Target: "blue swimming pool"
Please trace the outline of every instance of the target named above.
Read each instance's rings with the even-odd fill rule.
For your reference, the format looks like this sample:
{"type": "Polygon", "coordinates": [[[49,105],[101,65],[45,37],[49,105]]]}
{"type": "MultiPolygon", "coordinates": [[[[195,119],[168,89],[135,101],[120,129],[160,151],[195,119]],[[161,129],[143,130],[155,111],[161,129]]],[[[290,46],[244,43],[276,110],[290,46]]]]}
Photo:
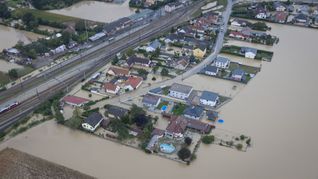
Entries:
{"type": "Polygon", "coordinates": [[[161,109],[161,111],[166,111],[167,110],[167,106],[165,105],[163,105],[161,109]]]}
{"type": "Polygon", "coordinates": [[[164,143],[160,144],[160,151],[164,153],[168,153],[169,154],[174,152],[175,151],[175,147],[171,144],[164,143]]]}

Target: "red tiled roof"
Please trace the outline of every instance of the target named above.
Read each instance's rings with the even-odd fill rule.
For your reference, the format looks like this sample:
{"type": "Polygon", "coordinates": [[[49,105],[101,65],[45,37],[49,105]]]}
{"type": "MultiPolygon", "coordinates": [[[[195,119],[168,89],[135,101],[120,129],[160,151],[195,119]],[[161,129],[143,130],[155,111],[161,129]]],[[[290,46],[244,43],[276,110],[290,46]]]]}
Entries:
{"type": "Polygon", "coordinates": [[[104,84],[104,89],[114,91],[116,91],[117,85],[116,85],[112,83],[108,82],[104,84]]]}
{"type": "Polygon", "coordinates": [[[84,103],[90,101],[90,100],[83,98],[75,96],[72,96],[68,95],[70,96],[65,96],[63,99],[64,101],[70,103],[79,105],[84,103]]]}
{"type": "Polygon", "coordinates": [[[286,12],[277,12],[275,15],[275,19],[278,21],[285,21],[286,17],[287,19],[288,13],[286,12]]]}
{"type": "Polygon", "coordinates": [[[134,88],[135,88],[144,80],[140,77],[129,77],[127,81],[126,80],[125,85],[129,85],[133,87],[134,88]]]}
{"type": "Polygon", "coordinates": [[[185,130],[187,126],[187,120],[183,118],[179,117],[177,119],[173,120],[171,120],[171,121],[167,127],[166,130],[167,131],[170,133],[184,133],[185,130]]]}
{"type": "Polygon", "coordinates": [[[129,70],[127,69],[119,68],[115,67],[111,67],[110,66],[109,71],[113,71],[115,75],[125,75],[125,76],[129,75],[129,70]]]}

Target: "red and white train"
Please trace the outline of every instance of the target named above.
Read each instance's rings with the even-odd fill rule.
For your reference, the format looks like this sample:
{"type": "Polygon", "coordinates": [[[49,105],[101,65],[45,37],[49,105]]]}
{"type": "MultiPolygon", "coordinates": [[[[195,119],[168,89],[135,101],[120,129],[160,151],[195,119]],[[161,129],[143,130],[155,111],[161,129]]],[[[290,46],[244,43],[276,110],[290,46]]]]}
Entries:
{"type": "Polygon", "coordinates": [[[20,103],[16,101],[17,102],[13,102],[13,103],[2,108],[0,108],[0,114],[4,113],[18,106],[19,104],[20,106],[20,103]]]}

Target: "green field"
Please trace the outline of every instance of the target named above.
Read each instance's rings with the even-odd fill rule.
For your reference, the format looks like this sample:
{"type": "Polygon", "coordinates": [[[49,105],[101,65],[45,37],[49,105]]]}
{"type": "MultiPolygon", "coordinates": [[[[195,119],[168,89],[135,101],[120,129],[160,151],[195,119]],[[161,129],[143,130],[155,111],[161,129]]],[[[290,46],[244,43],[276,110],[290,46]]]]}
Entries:
{"type": "Polygon", "coordinates": [[[6,74],[0,71],[0,87],[1,89],[2,85],[4,85],[10,82],[9,76],[6,74]]]}
{"type": "Polygon", "coordinates": [[[61,23],[73,21],[77,21],[79,20],[78,18],[62,15],[57,14],[48,12],[46,11],[38,10],[34,9],[30,9],[20,8],[21,9],[16,9],[14,12],[14,16],[18,17],[22,17],[25,13],[32,13],[36,18],[40,18],[51,22],[56,22],[61,23]]]}

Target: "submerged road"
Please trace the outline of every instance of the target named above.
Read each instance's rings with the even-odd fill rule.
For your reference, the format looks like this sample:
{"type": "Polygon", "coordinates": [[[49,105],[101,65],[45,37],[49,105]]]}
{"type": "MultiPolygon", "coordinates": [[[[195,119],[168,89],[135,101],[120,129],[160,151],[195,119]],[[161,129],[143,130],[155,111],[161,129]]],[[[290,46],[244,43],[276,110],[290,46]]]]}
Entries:
{"type": "Polygon", "coordinates": [[[71,87],[80,82],[81,79],[92,74],[111,60],[114,55],[124,50],[137,45],[141,42],[147,40],[156,35],[160,34],[181,23],[190,19],[191,15],[205,4],[201,1],[193,5],[189,6],[176,12],[161,18],[151,23],[142,29],[132,33],[125,37],[95,51],[90,54],[83,54],[76,62],[80,61],[80,63],[70,67],[69,69],[61,70],[68,65],[55,67],[61,73],[56,76],[54,72],[41,76],[41,82],[33,87],[20,93],[17,93],[17,95],[4,103],[9,104],[15,101],[22,101],[21,105],[15,108],[10,111],[0,115],[0,131],[6,128],[33,110],[44,101],[55,94],[59,91],[71,87]]]}

